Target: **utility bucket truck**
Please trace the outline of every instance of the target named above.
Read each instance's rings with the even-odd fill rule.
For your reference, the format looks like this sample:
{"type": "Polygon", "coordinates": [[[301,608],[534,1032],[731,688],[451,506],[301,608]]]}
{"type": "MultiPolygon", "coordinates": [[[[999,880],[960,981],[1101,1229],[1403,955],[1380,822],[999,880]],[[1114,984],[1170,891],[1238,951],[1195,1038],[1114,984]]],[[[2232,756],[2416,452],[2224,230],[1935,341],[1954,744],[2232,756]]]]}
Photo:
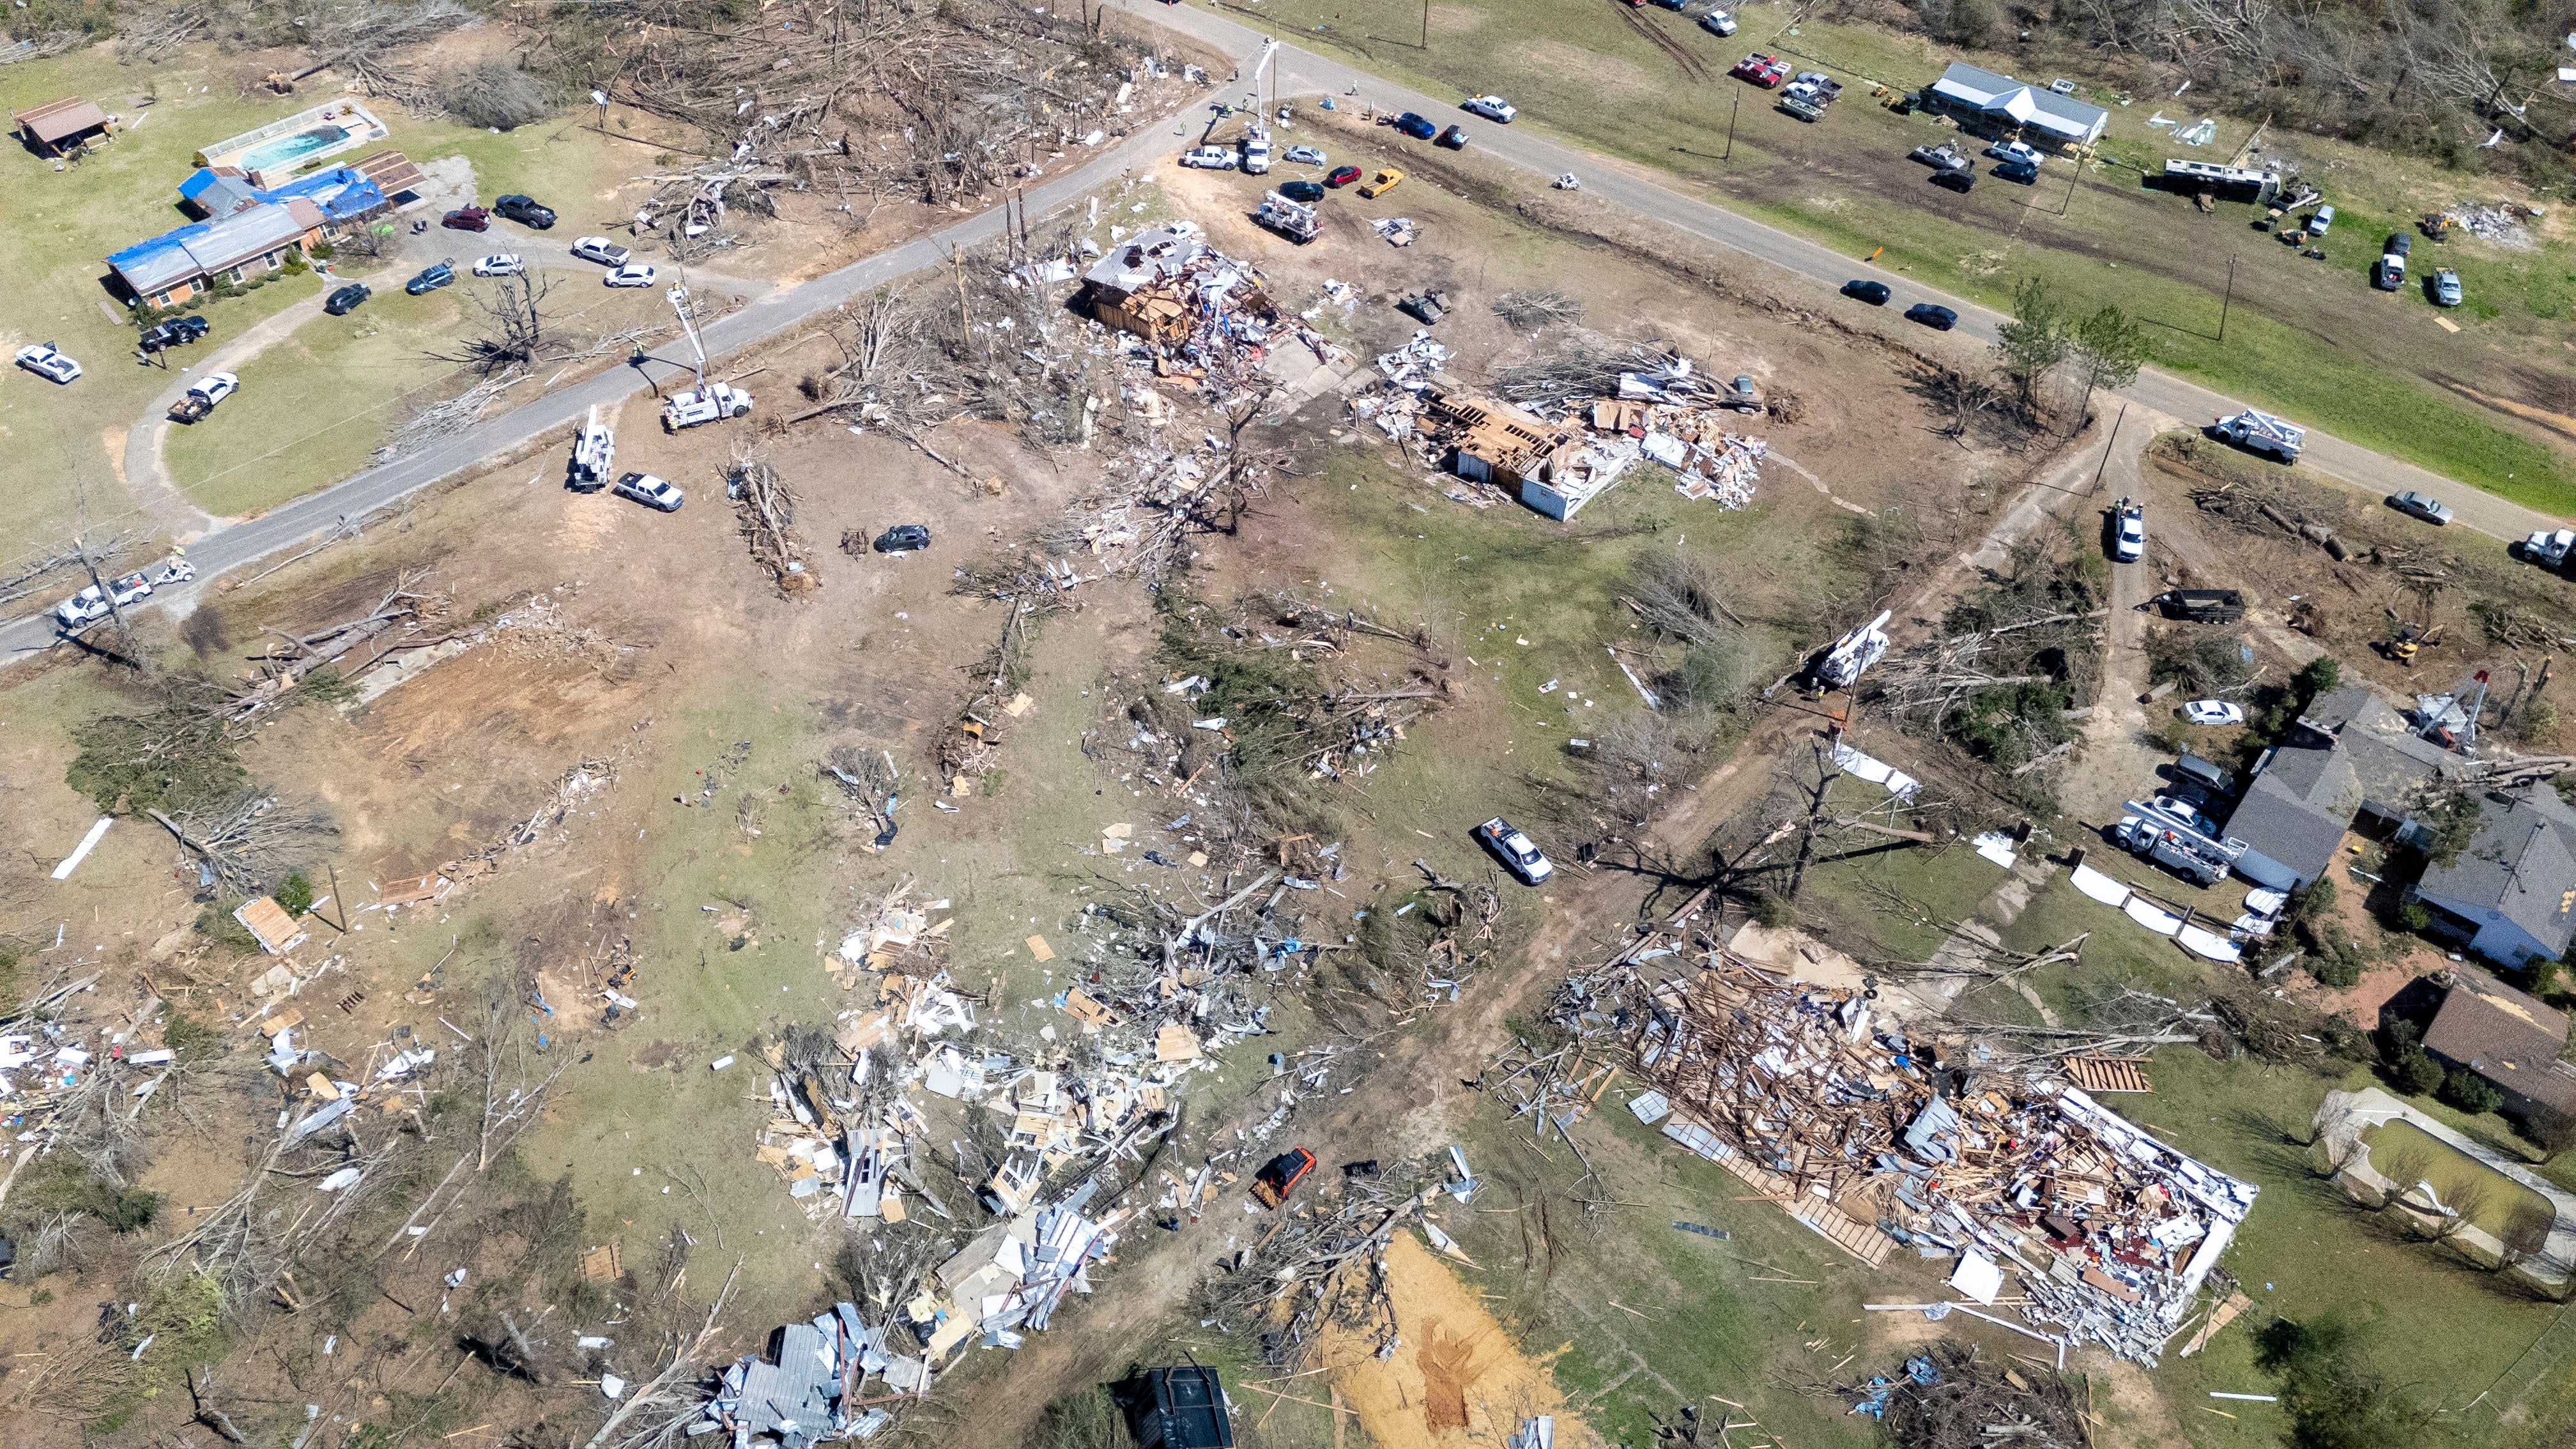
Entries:
{"type": "Polygon", "coordinates": [[[722,382],[710,383],[705,376],[705,353],[688,304],[689,292],[685,286],[671,288],[667,294],[692,350],[696,387],[673,395],[666,404],[660,419],[667,433],[712,422],[745,416],[753,409],[752,395],[722,382]]]}

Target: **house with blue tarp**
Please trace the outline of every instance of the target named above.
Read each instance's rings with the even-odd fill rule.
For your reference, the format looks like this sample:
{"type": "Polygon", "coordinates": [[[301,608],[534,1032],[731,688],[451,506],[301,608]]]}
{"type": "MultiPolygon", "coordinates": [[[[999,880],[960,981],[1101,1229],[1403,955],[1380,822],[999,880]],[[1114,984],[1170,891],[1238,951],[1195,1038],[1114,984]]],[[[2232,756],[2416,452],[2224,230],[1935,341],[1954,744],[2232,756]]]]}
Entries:
{"type": "Polygon", "coordinates": [[[213,287],[242,282],[249,276],[280,269],[292,251],[330,240],[394,205],[385,183],[364,163],[318,171],[271,188],[254,186],[243,172],[230,167],[199,168],[179,188],[183,208],[199,220],[112,254],[107,261],[115,279],[131,296],[157,307],[169,307],[213,287]]]}

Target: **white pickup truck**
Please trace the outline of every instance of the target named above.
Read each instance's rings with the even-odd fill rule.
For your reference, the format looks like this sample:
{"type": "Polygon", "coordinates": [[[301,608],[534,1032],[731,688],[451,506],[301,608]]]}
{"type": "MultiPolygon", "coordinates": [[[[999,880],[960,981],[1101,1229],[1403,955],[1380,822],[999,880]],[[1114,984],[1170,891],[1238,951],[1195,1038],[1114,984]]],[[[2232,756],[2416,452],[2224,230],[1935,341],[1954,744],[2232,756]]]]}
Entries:
{"type": "Polygon", "coordinates": [[[2213,429],[2220,438],[2252,451],[2271,455],[2285,463],[2295,463],[2304,444],[2304,429],[2267,413],[2249,409],[2236,415],[2217,419],[2213,429]]]}

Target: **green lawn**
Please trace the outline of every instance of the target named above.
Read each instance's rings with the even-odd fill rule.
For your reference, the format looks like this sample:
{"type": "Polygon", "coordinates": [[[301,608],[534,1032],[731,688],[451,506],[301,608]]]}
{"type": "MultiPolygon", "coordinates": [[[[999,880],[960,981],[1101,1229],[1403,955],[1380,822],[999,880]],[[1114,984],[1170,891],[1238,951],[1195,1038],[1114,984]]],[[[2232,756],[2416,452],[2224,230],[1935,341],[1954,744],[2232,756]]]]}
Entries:
{"type": "MultiPolygon", "coordinates": [[[[1574,0],[1483,0],[1433,9],[1429,49],[1419,46],[1418,12],[1389,7],[1354,10],[1336,0],[1279,0],[1256,7],[1219,6],[1436,95],[1494,90],[1513,98],[1525,124],[1664,172],[1726,205],[1992,306],[2008,305],[2014,280],[2037,271],[2086,308],[2114,302],[2152,323],[2151,359],[2159,365],[2537,509],[2576,513],[2576,470],[2560,448],[2507,427],[2445,387],[2457,384],[2558,414],[2576,412],[2576,388],[2551,383],[2547,359],[2568,339],[2576,260],[2564,244],[2517,252],[2473,240],[2416,248],[2419,271],[2446,264],[2461,272],[2472,303],[2449,316],[2465,333],[2443,332],[2422,292],[2375,293],[2365,275],[2381,238],[2432,205],[2481,197],[2473,182],[2421,163],[2297,137],[2341,213],[2322,263],[2302,260],[2244,225],[2252,209],[2230,205],[2201,217],[2181,198],[2140,191],[2136,170],[2178,150],[2145,123],[2155,104],[2094,93],[2113,113],[2106,158],[2065,202],[2066,170],[2053,165],[2035,190],[1992,182],[1965,198],[1930,195],[1917,169],[1887,159],[1950,132],[1881,109],[1859,84],[1819,127],[1796,122],[1722,72],[1755,48],[1909,90],[1935,77],[1951,52],[1879,27],[1801,21],[1787,6],[1761,2],[1738,9],[1742,33],[1725,42],[1664,11],[1624,12],[1574,0]],[[1694,81],[1636,25],[1651,28],[1705,66],[1709,79],[1694,81]],[[2240,258],[2224,346],[2215,337],[2231,252],[2240,258]]],[[[2249,128],[2228,122],[2200,157],[2223,160],[2249,128]]]]}
{"type": "MultiPolygon", "coordinates": [[[[128,129],[93,158],[63,172],[13,146],[0,162],[12,199],[0,222],[15,261],[12,286],[0,298],[0,341],[56,341],[84,364],[86,375],[66,390],[15,372],[0,388],[0,430],[17,462],[17,505],[0,547],[4,559],[61,537],[83,511],[101,521],[129,511],[121,476],[123,436],[169,379],[132,358],[133,330],[103,284],[107,254],[186,222],[175,193],[196,148],[321,102],[318,92],[282,98],[243,92],[231,70],[212,67],[193,52],[151,67],[119,67],[110,47],[103,46],[0,69],[0,106],[17,111],[68,94],[84,95],[124,118],[128,129]]],[[[482,196],[522,189],[555,202],[571,231],[606,219],[615,183],[651,159],[650,150],[555,121],[500,135],[406,114],[386,102],[374,102],[394,133],[387,143],[422,163],[459,152],[473,159],[482,196]]],[[[418,378],[404,360],[386,355],[342,358],[342,374],[326,386],[319,372],[293,382],[316,422],[384,403],[418,378]],[[337,412],[314,411],[310,399],[327,391],[337,412]]],[[[320,289],[319,278],[282,279],[242,298],[210,300],[201,313],[214,325],[214,345],[320,289]]],[[[372,435],[323,459],[287,465],[307,486],[377,443],[372,435]]],[[[281,500],[277,489],[219,490],[208,501],[216,510],[281,500]]],[[[257,413],[249,387],[231,407],[257,413]]],[[[286,439],[262,431],[261,454],[286,439]]],[[[254,455],[241,452],[217,466],[245,463],[254,455]]]]}

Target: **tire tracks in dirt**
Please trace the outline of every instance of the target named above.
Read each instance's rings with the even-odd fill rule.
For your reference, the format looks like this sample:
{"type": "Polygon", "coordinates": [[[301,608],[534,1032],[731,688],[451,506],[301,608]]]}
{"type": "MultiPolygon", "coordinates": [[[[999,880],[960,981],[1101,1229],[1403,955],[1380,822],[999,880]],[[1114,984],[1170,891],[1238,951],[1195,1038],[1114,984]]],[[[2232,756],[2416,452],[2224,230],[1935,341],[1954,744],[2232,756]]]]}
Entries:
{"type": "Polygon", "coordinates": [[[1648,40],[1675,62],[1690,81],[1706,85],[1710,80],[1710,73],[1705,63],[1687,48],[1666,34],[1651,20],[1640,13],[1636,7],[1623,3],[1619,7],[1619,14],[1629,28],[1648,40]]]}

